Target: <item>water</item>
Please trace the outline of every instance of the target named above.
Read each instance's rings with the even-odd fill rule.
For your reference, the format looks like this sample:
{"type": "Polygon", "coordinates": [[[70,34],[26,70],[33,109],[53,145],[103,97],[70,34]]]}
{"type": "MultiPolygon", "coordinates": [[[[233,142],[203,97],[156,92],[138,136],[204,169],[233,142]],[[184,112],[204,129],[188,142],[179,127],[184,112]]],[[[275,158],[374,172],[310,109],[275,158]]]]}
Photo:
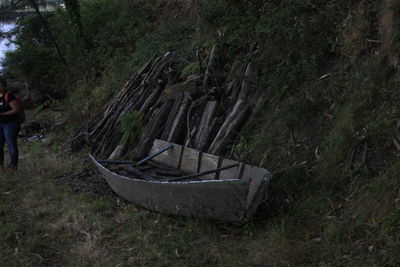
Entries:
{"type": "MultiPolygon", "coordinates": [[[[0,61],[3,61],[5,57],[5,54],[6,52],[15,50],[16,48],[15,44],[11,43],[9,38],[0,38],[0,61]]],[[[0,22],[0,28],[1,32],[6,33],[12,30],[16,25],[14,22],[0,22]]],[[[4,66],[0,65],[0,69],[3,69],[3,67],[4,66]]]]}

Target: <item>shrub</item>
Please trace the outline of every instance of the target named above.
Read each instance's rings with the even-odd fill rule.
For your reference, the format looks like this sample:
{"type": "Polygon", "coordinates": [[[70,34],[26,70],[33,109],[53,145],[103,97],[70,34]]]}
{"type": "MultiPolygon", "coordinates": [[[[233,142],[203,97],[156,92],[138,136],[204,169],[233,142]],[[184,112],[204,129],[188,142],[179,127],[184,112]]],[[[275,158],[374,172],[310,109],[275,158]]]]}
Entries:
{"type": "Polygon", "coordinates": [[[134,111],[133,111],[126,114],[119,119],[120,130],[122,134],[121,143],[124,144],[134,144],[140,137],[142,133],[143,122],[143,118],[141,113],[134,111]]]}
{"type": "MultiPolygon", "coordinates": [[[[49,40],[39,19],[35,16],[30,16],[18,21],[18,25],[16,31],[16,39],[14,41],[18,48],[14,51],[7,53],[4,64],[12,74],[27,82],[31,88],[35,90],[43,96],[54,96],[58,97],[65,94],[59,85],[62,84],[65,79],[66,68],[53,45],[49,40]]],[[[48,15],[44,17],[51,22],[53,15],[48,15]]]]}

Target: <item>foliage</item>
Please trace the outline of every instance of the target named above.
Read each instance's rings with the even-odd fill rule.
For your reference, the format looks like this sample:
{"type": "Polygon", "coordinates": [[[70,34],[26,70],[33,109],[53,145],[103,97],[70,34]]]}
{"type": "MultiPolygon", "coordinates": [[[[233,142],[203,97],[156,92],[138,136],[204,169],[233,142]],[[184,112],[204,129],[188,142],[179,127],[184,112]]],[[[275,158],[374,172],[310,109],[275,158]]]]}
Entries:
{"type": "Polygon", "coordinates": [[[122,73],[120,80],[127,79],[127,71],[120,72],[114,69],[116,57],[121,64],[121,57],[125,58],[124,64],[129,67],[129,60],[125,60],[135,51],[135,45],[137,38],[145,34],[151,24],[152,15],[148,5],[138,1],[131,2],[119,1],[108,1],[96,0],[96,1],[83,1],[80,6],[69,6],[68,13],[64,10],[60,9],[56,12],[45,16],[45,17],[67,63],[67,67],[63,66],[57,57],[55,50],[44,30],[43,25],[39,19],[33,15],[20,20],[18,28],[16,29],[17,37],[15,42],[18,48],[15,52],[10,53],[5,62],[10,71],[16,76],[27,81],[30,86],[45,96],[49,95],[64,96],[78,87],[77,84],[99,82],[104,73],[112,73],[117,77],[122,73]],[[135,16],[130,15],[135,12],[135,16]]]}
{"type": "Polygon", "coordinates": [[[124,144],[134,144],[140,137],[142,133],[143,127],[143,118],[142,114],[136,111],[132,111],[120,117],[119,120],[120,130],[122,134],[121,143],[124,144]]]}
{"type": "MultiPolygon", "coordinates": [[[[7,70],[16,76],[25,81],[35,90],[43,96],[49,95],[58,97],[65,96],[66,92],[59,87],[65,79],[64,75],[66,70],[64,65],[60,60],[55,49],[49,41],[42,27],[40,20],[36,16],[20,19],[16,32],[15,44],[17,45],[18,49],[12,52],[8,52],[4,65],[9,69],[7,70]]],[[[49,15],[45,18],[51,21],[53,16],[49,15]]]]}
{"type": "Polygon", "coordinates": [[[197,63],[194,63],[190,64],[183,69],[180,76],[181,78],[186,79],[188,76],[196,74],[199,74],[200,68],[199,64],[197,63]]]}
{"type": "MultiPolygon", "coordinates": [[[[274,175],[268,201],[252,223],[242,229],[218,223],[171,217],[145,212],[131,207],[117,216],[107,201],[75,200],[71,203],[85,202],[90,208],[74,209],[66,217],[55,215],[62,223],[56,224],[52,237],[63,232],[63,226],[74,223],[102,240],[85,238],[85,249],[69,249],[62,252],[80,251],[72,256],[74,263],[91,265],[95,259],[105,265],[116,265],[121,261],[137,264],[184,265],[287,265],[291,266],[398,265],[399,232],[398,151],[393,143],[399,115],[398,32],[399,5],[394,1],[344,0],[338,1],[304,0],[262,1],[203,0],[192,13],[185,11],[185,1],[121,1],[92,0],[79,2],[83,35],[72,26],[70,17],[63,9],[47,17],[69,64],[68,69],[61,65],[38,20],[34,16],[21,21],[16,42],[20,47],[7,58],[9,68],[45,94],[68,90],[68,103],[71,118],[76,121],[89,117],[111,97],[137,68],[153,56],[171,50],[178,55],[182,79],[200,70],[199,61],[205,61],[213,44],[219,44],[222,49],[224,69],[229,70],[234,61],[245,62],[252,60],[255,66],[254,85],[265,89],[263,105],[252,117],[232,146],[232,155],[241,160],[268,168],[274,175]],[[101,253],[115,253],[95,246],[104,244],[117,236],[125,251],[134,251],[137,256],[120,249],[115,256],[101,257],[101,253]],[[117,225],[107,222],[111,213],[116,216],[117,225]],[[91,41],[91,50],[85,46],[85,38],[91,41]],[[240,251],[231,259],[232,251],[240,251]],[[45,83],[40,79],[47,76],[45,83]]],[[[120,127],[124,142],[134,143],[141,130],[142,115],[133,111],[120,119],[120,127]]],[[[19,231],[11,219],[0,225],[6,247],[15,241],[8,231],[19,231]]],[[[35,223],[27,235],[40,245],[41,223],[35,223]]],[[[3,202],[0,207],[14,219],[13,209],[3,202]]],[[[80,235],[73,226],[67,237],[74,238],[80,235]]],[[[32,147],[32,156],[39,155],[40,147],[32,147]]],[[[22,252],[27,257],[32,251],[28,249],[22,252]]],[[[2,179],[2,187],[7,188],[7,182],[2,179]]]]}

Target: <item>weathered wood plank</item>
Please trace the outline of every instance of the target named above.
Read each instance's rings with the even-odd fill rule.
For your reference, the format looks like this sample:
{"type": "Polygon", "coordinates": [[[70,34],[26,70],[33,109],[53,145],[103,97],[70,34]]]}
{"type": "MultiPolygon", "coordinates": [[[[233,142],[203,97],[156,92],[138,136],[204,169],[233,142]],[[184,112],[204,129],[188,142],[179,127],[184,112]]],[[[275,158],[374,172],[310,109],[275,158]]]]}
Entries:
{"type": "Polygon", "coordinates": [[[168,150],[172,148],[173,146],[171,143],[170,145],[160,150],[150,154],[150,155],[143,159],[138,162],[137,161],[137,165],[141,165],[147,162],[163,153],[168,150]]]}
{"type": "Polygon", "coordinates": [[[177,112],[172,120],[168,135],[166,140],[170,142],[178,142],[179,138],[183,133],[182,129],[184,129],[185,123],[185,116],[189,107],[189,101],[190,95],[186,93],[185,93],[182,101],[178,105],[179,108],[177,112]]]}
{"type": "Polygon", "coordinates": [[[238,100],[232,110],[229,114],[213,141],[207,153],[220,155],[227,144],[232,138],[237,130],[242,126],[247,116],[250,111],[250,106],[246,102],[242,100],[238,100]]]}
{"type": "Polygon", "coordinates": [[[120,104],[120,102],[128,98],[127,95],[130,91],[134,91],[135,87],[135,84],[140,83],[140,76],[145,72],[146,72],[151,65],[154,61],[154,57],[149,61],[130,77],[130,78],[125,84],[123,87],[117,94],[104,108],[105,110],[103,114],[103,118],[101,122],[98,123],[96,127],[93,131],[93,133],[95,133],[97,128],[101,128],[103,121],[108,119],[110,115],[111,114],[115,113],[115,110],[122,107],[120,104]]]}
{"type": "Polygon", "coordinates": [[[217,101],[208,101],[204,110],[200,123],[199,122],[197,133],[194,139],[194,146],[195,148],[200,150],[204,150],[209,143],[209,141],[211,137],[210,135],[213,129],[214,124],[212,122],[216,115],[218,108],[219,102],[217,101]]]}
{"type": "MultiPolygon", "coordinates": [[[[181,145],[173,144],[172,148],[164,152],[153,159],[154,162],[159,163],[178,169],[181,157],[182,151],[182,147],[181,145]]],[[[152,154],[171,145],[171,143],[161,140],[155,139],[153,143],[153,145],[150,151],[150,154],[152,154]]]]}
{"type": "Polygon", "coordinates": [[[141,107],[140,106],[139,112],[143,114],[146,114],[149,110],[157,101],[161,94],[164,89],[165,88],[160,85],[162,84],[158,84],[155,89],[154,89],[150,95],[145,101],[141,107]]]}
{"type": "MultiPolygon", "coordinates": [[[[117,124],[120,117],[133,110],[137,110],[144,113],[145,116],[144,123],[149,122],[148,118],[155,114],[152,112],[168,101],[157,101],[162,98],[160,95],[164,88],[168,78],[167,77],[166,71],[175,56],[169,52],[163,56],[151,60],[132,76],[120,91],[102,109],[100,116],[96,116],[94,120],[90,121],[88,125],[84,130],[87,137],[87,142],[91,144],[93,153],[101,157],[109,156],[110,150],[116,146],[121,136],[117,124]]],[[[141,152],[150,144],[147,142],[139,144],[140,148],[136,151],[141,152]]],[[[152,139],[159,136],[158,131],[163,125],[155,131],[151,131],[152,139]]],[[[133,152],[128,149],[122,151],[122,154],[133,152]]],[[[151,126],[155,126],[153,120],[151,126]]],[[[136,156],[141,157],[140,153],[136,156]]]]}
{"type": "MultiPolygon", "coordinates": [[[[205,153],[201,153],[200,167],[199,172],[202,172],[210,170],[217,169],[218,167],[219,157],[217,156],[205,153]]],[[[217,175],[217,173],[210,173],[212,174],[205,175],[199,178],[204,180],[209,179],[216,179],[217,175]]]]}
{"type": "MultiPolygon", "coordinates": [[[[239,171],[240,167],[235,167],[237,168],[228,169],[220,172],[219,175],[219,179],[239,179],[239,171]]],[[[238,161],[222,158],[220,167],[223,167],[239,163],[238,161]]]]}
{"type": "Polygon", "coordinates": [[[185,147],[184,146],[183,151],[182,158],[180,168],[181,169],[188,172],[197,173],[198,171],[200,155],[200,151],[193,149],[185,147]]]}
{"type": "Polygon", "coordinates": [[[113,160],[121,156],[121,155],[125,148],[125,144],[119,144],[114,150],[108,158],[109,160],[113,160]]]}
{"type": "Polygon", "coordinates": [[[250,183],[249,188],[249,192],[247,198],[247,204],[246,208],[250,208],[250,205],[254,204],[254,203],[262,200],[262,196],[258,196],[257,193],[260,188],[261,183],[268,182],[270,181],[271,175],[266,169],[252,166],[250,165],[245,165],[245,166],[242,178],[244,180],[248,180],[250,183]],[[261,199],[255,199],[253,198],[257,197],[261,198],[261,199]]]}
{"type": "Polygon", "coordinates": [[[218,50],[218,45],[214,44],[212,48],[211,53],[207,66],[204,77],[203,83],[203,87],[206,88],[209,86],[210,82],[210,76],[214,73],[212,73],[215,68],[215,64],[218,50]]]}
{"type": "Polygon", "coordinates": [[[181,103],[184,98],[184,92],[182,91],[183,92],[178,92],[177,91],[176,96],[173,101],[175,101],[174,102],[170,111],[168,115],[168,119],[166,121],[166,125],[163,131],[161,138],[163,140],[168,140],[168,138],[171,132],[172,125],[179,110],[181,103]]]}
{"type": "Polygon", "coordinates": [[[165,121],[171,108],[173,101],[167,101],[162,104],[159,108],[154,111],[147,125],[135,150],[136,157],[141,158],[145,157],[151,148],[154,139],[159,137],[162,131],[165,126],[165,121]]]}
{"type": "Polygon", "coordinates": [[[250,82],[252,73],[253,73],[253,63],[250,62],[247,66],[245,72],[240,92],[238,98],[240,100],[247,100],[249,96],[252,92],[252,83],[250,82]]]}

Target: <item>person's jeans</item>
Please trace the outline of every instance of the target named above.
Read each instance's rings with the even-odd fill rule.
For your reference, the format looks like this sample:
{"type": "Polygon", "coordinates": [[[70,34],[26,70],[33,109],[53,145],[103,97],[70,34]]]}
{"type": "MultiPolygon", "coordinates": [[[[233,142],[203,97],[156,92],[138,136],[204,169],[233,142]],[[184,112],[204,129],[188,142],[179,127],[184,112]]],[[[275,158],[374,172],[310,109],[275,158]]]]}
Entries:
{"type": "Polygon", "coordinates": [[[10,158],[10,162],[9,167],[16,168],[17,168],[18,162],[18,152],[17,139],[21,126],[19,121],[11,121],[13,122],[2,124],[0,124],[0,167],[3,166],[4,160],[4,147],[5,143],[7,143],[8,151],[9,149],[10,158]]]}

